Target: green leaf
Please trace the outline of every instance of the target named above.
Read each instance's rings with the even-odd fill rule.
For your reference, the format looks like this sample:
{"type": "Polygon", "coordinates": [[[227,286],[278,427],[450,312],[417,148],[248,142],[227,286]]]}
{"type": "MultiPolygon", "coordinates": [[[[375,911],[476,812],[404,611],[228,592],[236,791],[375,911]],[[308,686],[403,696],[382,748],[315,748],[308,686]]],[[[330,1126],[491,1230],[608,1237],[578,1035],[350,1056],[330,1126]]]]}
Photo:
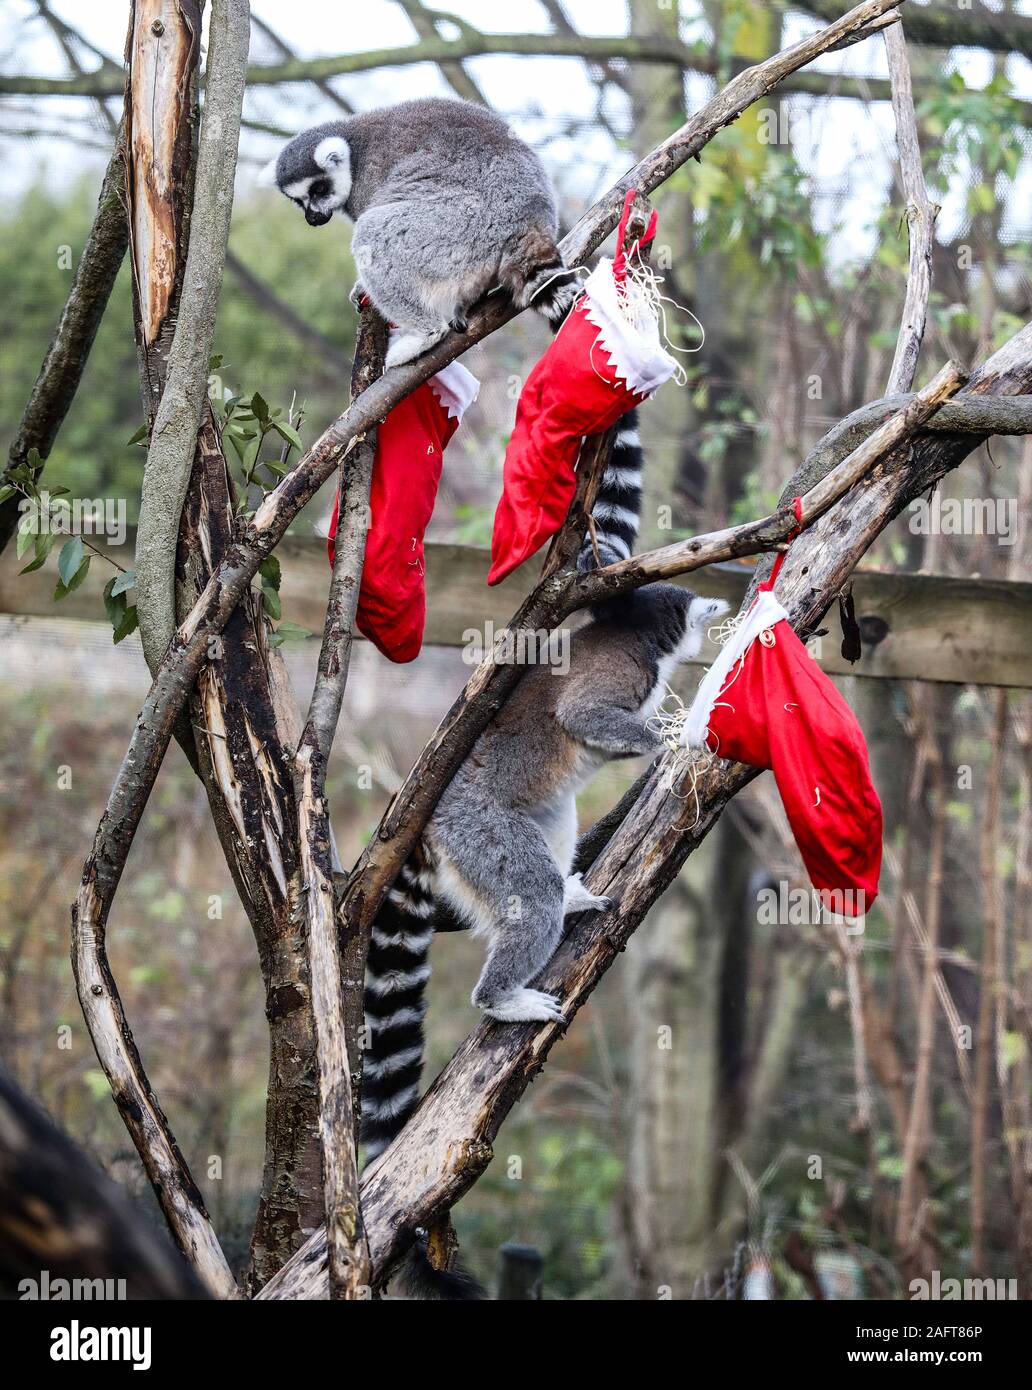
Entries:
{"type": "Polygon", "coordinates": [[[80,565],[67,584],[60,580],[55,589],[53,597],[55,602],[60,600],[81,586],[88,573],[92,556],[86,555],[80,565]]]}
{"type": "Polygon", "coordinates": [[[224,354],[214,354],[209,357],[208,364],[208,368],[209,372],[215,371],[222,367],[224,359],[224,354]]]}
{"type": "Polygon", "coordinates": [[[255,392],[251,399],[251,408],[256,418],[264,424],[269,420],[269,406],[260,393],[255,392]]]}
{"type": "Polygon", "coordinates": [[[128,607],[122,620],[114,629],[113,639],[116,645],[138,628],[138,612],[135,605],[128,607]]]}
{"type": "Polygon", "coordinates": [[[117,596],[136,586],[136,574],[133,569],[129,569],[122,572],[115,578],[111,592],[113,596],[117,596]]]}
{"type": "Polygon", "coordinates": [[[35,529],[35,518],[28,512],[19,523],[16,540],[16,558],[20,559],[31,544],[33,544],[37,533],[35,529]]]}
{"type": "Polygon", "coordinates": [[[117,628],[125,615],[127,604],[124,594],[113,596],[113,588],[119,576],[115,576],[108,582],[103,591],[103,600],[108,618],[113,628],[117,628]]]}
{"type": "Polygon", "coordinates": [[[272,635],[278,639],[274,645],[287,641],[302,641],[314,636],[311,631],[289,621],[285,621],[280,624],[272,635]]]}
{"type": "Polygon", "coordinates": [[[0,505],[4,502],[16,492],[16,489],[10,485],[6,485],[0,488],[0,505]]]}
{"type": "Polygon", "coordinates": [[[281,618],[282,610],[280,597],[274,588],[263,587],[262,596],[265,610],[272,621],[277,621],[281,618]]]}
{"type": "Polygon", "coordinates": [[[126,442],[126,447],[132,446],[148,439],[149,433],[149,427],[145,424],[140,426],[126,442]]]}
{"type": "Polygon", "coordinates": [[[1021,1033],[1014,1031],[1003,1031],[1000,1041],[1000,1054],[1004,1069],[1008,1071],[1016,1064],[1022,1061],[1026,1055],[1027,1051],[1025,1039],[1021,1033]]]}
{"type": "Polygon", "coordinates": [[[299,434],[293,426],[284,421],[277,420],[272,422],[272,428],[287,442],[302,452],[304,446],[299,434]]]}
{"type": "Polygon", "coordinates": [[[277,477],[282,478],[287,476],[293,471],[290,467],[276,460],[263,460],[262,465],[277,477]]]}
{"type": "Polygon", "coordinates": [[[19,575],[27,574],[39,569],[43,566],[47,557],[46,553],[40,554],[37,553],[30,563],[19,571],[19,575]]]}
{"type": "Polygon", "coordinates": [[[66,587],[70,587],[73,579],[81,566],[84,554],[84,547],[81,537],[75,536],[65,542],[61,550],[58,562],[58,570],[62,582],[66,587]]]}
{"type": "Polygon", "coordinates": [[[263,580],[272,588],[278,591],[281,583],[281,566],[278,557],[274,554],[270,554],[260,563],[259,572],[263,580]]]}

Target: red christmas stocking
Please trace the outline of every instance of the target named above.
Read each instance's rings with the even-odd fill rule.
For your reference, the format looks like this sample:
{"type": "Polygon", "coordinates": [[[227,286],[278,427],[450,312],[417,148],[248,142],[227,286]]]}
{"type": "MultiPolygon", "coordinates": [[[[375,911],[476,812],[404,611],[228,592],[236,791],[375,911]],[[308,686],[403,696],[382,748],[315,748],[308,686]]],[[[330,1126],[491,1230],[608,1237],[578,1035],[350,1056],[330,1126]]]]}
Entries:
{"type": "MultiPolygon", "coordinates": [[[[676,370],[676,363],[661,345],[658,320],[652,305],[626,272],[628,256],[623,243],[633,190],[627,194],[615,261],[603,259],[587,279],[584,292],[567,317],[546,353],[533,369],[521,393],[503,467],[503,493],[495,514],[489,584],[497,584],[557,532],[566,516],[576,488],[575,465],[582,438],[605,431],[629,410],[653,394],[676,370]]],[[[655,236],[655,213],[642,242],[655,236]]]]}
{"type": "MultiPolygon", "coordinates": [[[[390,660],[400,663],[413,661],[420,651],[425,623],[424,535],[435,505],[445,449],[467,408],[476,397],[480,383],[457,361],[417,388],[391,411],[379,428],[370,499],[370,520],[356,622],[360,631],[390,660]]],[[[329,528],[328,553],[333,564],[339,507],[339,492],[329,528]]]]}
{"type": "Polygon", "coordinates": [[[872,782],[865,739],[856,718],[827,675],[818,666],[787,621],[787,613],[771,592],[773,574],[704,678],[684,724],[683,742],[690,747],[707,746],[721,756],[773,771],[792,831],[813,885],[829,910],[850,917],[862,915],[876,899],[882,854],[882,808],[872,782]]]}

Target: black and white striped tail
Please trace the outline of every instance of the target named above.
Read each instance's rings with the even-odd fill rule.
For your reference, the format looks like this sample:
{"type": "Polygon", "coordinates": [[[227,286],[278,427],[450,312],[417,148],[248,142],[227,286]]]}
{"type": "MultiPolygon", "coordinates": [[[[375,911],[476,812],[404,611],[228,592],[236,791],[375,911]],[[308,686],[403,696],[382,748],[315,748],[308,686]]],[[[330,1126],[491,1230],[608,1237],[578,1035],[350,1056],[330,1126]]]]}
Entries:
{"type": "Polygon", "coordinates": [[[429,867],[424,851],[419,847],[403,867],[372,925],[364,989],[364,1010],[371,1040],[363,1059],[362,1106],[362,1136],[369,1160],[379,1154],[402,1128],[418,1103],[424,1048],[423,1020],[426,1012],[426,986],[430,975],[429,950],[434,932],[434,905],[429,867]]]}
{"type": "MultiPolygon", "coordinates": [[[[589,531],[578,560],[578,569],[589,570],[628,558],[634,553],[639,532],[641,510],[643,457],[638,430],[638,411],[634,407],[620,419],[610,461],[603,474],[593,511],[594,539],[589,531]]],[[[542,310],[554,332],[558,331],[580,293],[577,284],[561,284],[548,304],[534,300],[534,307],[542,310]]]]}
{"type": "Polygon", "coordinates": [[[592,514],[594,537],[590,528],[578,558],[578,569],[588,570],[629,558],[635,551],[639,530],[641,512],[643,455],[640,442],[637,409],[632,409],[619,420],[610,459],[602,475],[592,514]]]}
{"type": "MultiPolygon", "coordinates": [[[[432,864],[424,846],[419,845],[407,861],[373,922],[367,961],[363,1008],[371,1039],[363,1056],[362,1133],[367,1163],[383,1151],[404,1126],[418,1104],[424,1049],[423,1021],[426,1010],[426,986],[430,976],[429,950],[434,933],[435,905],[432,887],[432,864]]],[[[429,1259],[426,1232],[417,1232],[415,1241],[395,1273],[390,1286],[391,1296],[420,1300],[475,1301],[487,1298],[486,1290],[456,1261],[449,1270],[437,1270],[429,1259]]],[[[451,929],[454,924],[446,919],[442,928],[451,929]]]]}

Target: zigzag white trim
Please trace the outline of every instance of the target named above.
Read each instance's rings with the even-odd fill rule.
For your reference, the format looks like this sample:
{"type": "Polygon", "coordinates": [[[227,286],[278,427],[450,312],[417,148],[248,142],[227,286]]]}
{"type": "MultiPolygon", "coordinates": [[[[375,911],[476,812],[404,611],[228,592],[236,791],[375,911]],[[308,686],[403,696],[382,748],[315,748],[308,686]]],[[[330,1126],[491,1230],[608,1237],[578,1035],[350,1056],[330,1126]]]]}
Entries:
{"type": "Polygon", "coordinates": [[[675,373],[677,363],[661,344],[658,319],[651,306],[629,277],[625,283],[626,295],[619,294],[613,274],[613,261],[603,258],[589,276],[584,286],[583,310],[578,307],[599,330],[599,344],[608,354],[617,377],[624,380],[631,391],[650,396],[675,373]]]}
{"type": "Polygon", "coordinates": [[[481,383],[458,361],[449,364],[440,372],[430,379],[428,384],[441,405],[445,408],[449,418],[461,421],[465,412],[476,401],[481,383]]]}

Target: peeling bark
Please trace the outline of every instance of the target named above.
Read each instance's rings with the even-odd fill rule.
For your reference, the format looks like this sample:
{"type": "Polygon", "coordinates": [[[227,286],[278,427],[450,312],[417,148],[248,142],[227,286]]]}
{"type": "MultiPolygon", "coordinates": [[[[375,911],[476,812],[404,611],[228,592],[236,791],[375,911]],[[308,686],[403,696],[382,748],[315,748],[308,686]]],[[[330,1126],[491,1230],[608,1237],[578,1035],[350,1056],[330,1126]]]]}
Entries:
{"type": "MultiPolygon", "coordinates": [[[[143,478],[136,546],[136,591],[140,636],[152,672],[176,627],[174,585],[177,524],[188,488],[207,391],[208,369],[229,232],[249,36],[247,0],[213,0],[208,44],[206,101],[197,150],[193,205],[177,199],[174,179],[164,180],[162,165],[150,166],[148,178],[134,177],[133,217],[138,323],[148,386],[160,388],[143,478]],[[177,223],[185,222],[189,208],[190,234],[183,266],[183,241],[176,243],[177,223]],[[174,325],[170,347],[158,347],[156,339],[174,325]]],[[[156,162],[173,136],[168,127],[179,119],[181,105],[159,83],[175,78],[177,96],[186,79],[162,49],[169,29],[155,39],[153,21],[131,73],[134,144],[140,133],[139,102],[155,83],[148,151],[156,162]]]]}
{"type": "Polygon", "coordinates": [[[175,311],[184,267],[194,172],[194,146],[197,118],[197,68],[201,27],[201,0],[135,0],[126,54],[129,68],[126,91],[127,184],[135,314],[145,410],[152,421],[163,391],[166,364],[175,328],[175,311]]]}
{"type": "MultiPolygon", "coordinates": [[[[255,934],[265,990],[270,1039],[270,1067],[266,1106],[266,1147],[261,1197],[252,1236],[250,1280],[260,1286],[323,1217],[318,1131],[318,1099],[313,1014],[303,927],[291,750],[297,746],[301,724],[280,651],[268,648],[259,595],[248,592],[211,648],[216,657],[202,668],[190,708],[199,766],[216,827],[236,887],[255,934]]],[[[233,499],[220,438],[210,412],[206,410],[179,536],[177,608],[187,613],[234,539],[233,499]]]]}

